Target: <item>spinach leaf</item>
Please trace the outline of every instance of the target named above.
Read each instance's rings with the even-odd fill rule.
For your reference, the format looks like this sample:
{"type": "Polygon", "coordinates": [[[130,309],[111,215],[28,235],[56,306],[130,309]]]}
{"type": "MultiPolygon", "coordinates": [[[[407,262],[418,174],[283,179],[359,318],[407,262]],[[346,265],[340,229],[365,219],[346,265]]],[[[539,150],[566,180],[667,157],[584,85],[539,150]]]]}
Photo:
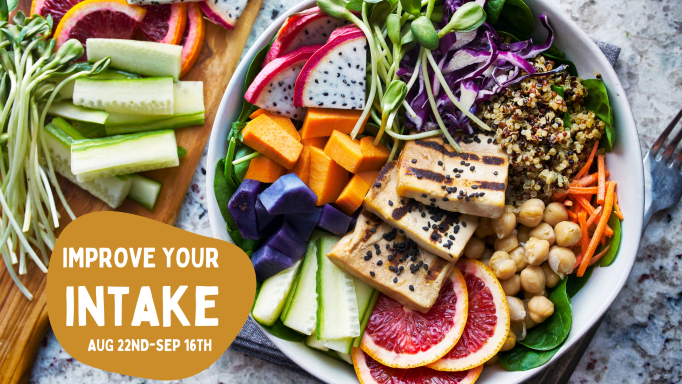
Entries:
{"type": "Polygon", "coordinates": [[[225,159],[225,163],[224,174],[225,180],[231,190],[237,190],[239,183],[236,183],[232,177],[232,173],[233,167],[232,162],[233,162],[236,145],[236,140],[234,137],[230,139],[227,154],[225,159]]]}
{"type": "Polygon", "coordinates": [[[613,213],[610,217],[608,224],[614,231],[614,235],[611,239],[610,243],[606,243],[610,246],[609,251],[600,259],[599,263],[601,267],[605,267],[611,265],[615,259],[618,252],[622,234],[621,229],[621,223],[619,218],[613,213]]]}
{"type": "Polygon", "coordinates": [[[518,31],[520,35],[527,36],[531,34],[534,28],[534,20],[532,12],[522,0],[506,0],[503,5],[502,9],[495,24],[496,29],[501,29],[512,32],[518,31]]]}
{"type": "Polygon", "coordinates": [[[570,331],[572,320],[571,302],[566,291],[567,279],[563,279],[550,294],[549,299],[554,305],[554,313],[547,319],[528,332],[526,337],[518,343],[535,350],[546,351],[553,350],[564,342],[570,331]]]}
{"type": "Polygon", "coordinates": [[[490,0],[485,3],[484,9],[487,15],[487,20],[485,21],[491,25],[496,23],[502,11],[503,7],[505,3],[505,0],[490,0]]]}
{"type": "Polygon", "coordinates": [[[560,346],[548,351],[535,351],[523,345],[517,344],[513,349],[507,352],[500,352],[498,355],[499,361],[503,368],[512,371],[524,371],[539,367],[547,363],[559,350],[560,346]]]}
{"type": "MultiPolygon", "coordinates": [[[[570,129],[571,125],[571,119],[570,114],[567,109],[563,114],[563,118],[564,126],[566,129],[570,129]]],[[[556,92],[557,94],[563,98],[565,93],[564,89],[565,88],[552,85],[551,87],[552,91],[556,92]]]]}
{"type": "Polygon", "coordinates": [[[577,277],[576,273],[571,274],[567,276],[568,283],[567,281],[566,291],[569,297],[572,298],[585,286],[587,282],[590,278],[595,268],[594,265],[587,268],[585,274],[581,277],[577,277]]]}
{"type": "MultiPolygon", "coordinates": [[[[242,182],[252,160],[248,160],[233,166],[233,175],[238,183],[242,182]]],[[[245,145],[242,145],[235,153],[234,160],[237,160],[251,154],[256,151],[245,145]]]]}
{"type": "Polygon", "coordinates": [[[226,178],[224,173],[225,165],[225,159],[221,159],[217,162],[214,181],[214,191],[220,211],[224,219],[228,224],[228,229],[232,228],[236,230],[236,225],[229,211],[228,206],[229,200],[237,189],[231,187],[226,178]]]}
{"type": "Polygon", "coordinates": [[[604,121],[605,125],[605,135],[600,142],[601,146],[606,152],[610,152],[612,150],[615,139],[615,132],[612,123],[612,109],[611,109],[606,88],[602,80],[596,79],[587,79],[583,81],[583,85],[586,89],[588,94],[585,100],[584,106],[586,110],[594,112],[597,117],[604,121]]]}
{"type": "Polygon", "coordinates": [[[578,76],[578,73],[575,64],[571,61],[561,57],[558,57],[548,53],[546,52],[542,54],[542,55],[551,60],[555,63],[554,67],[556,68],[560,65],[564,64],[568,65],[567,72],[572,76],[578,76]]]}
{"type": "Polygon", "coordinates": [[[521,41],[520,40],[520,39],[515,36],[514,34],[504,31],[498,30],[497,32],[499,37],[504,41],[506,41],[505,37],[509,37],[512,43],[521,41]]]}
{"type": "Polygon", "coordinates": [[[362,10],[362,5],[364,1],[362,0],[350,0],[346,5],[346,9],[356,12],[361,12],[362,10]]]}
{"type": "Polygon", "coordinates": [[[566,55],[561,51],[554,45],[552,45],[551,47],[544,52],[544,54],[548,54],[553,56],[555,57],[562,58],[566,55]]]}

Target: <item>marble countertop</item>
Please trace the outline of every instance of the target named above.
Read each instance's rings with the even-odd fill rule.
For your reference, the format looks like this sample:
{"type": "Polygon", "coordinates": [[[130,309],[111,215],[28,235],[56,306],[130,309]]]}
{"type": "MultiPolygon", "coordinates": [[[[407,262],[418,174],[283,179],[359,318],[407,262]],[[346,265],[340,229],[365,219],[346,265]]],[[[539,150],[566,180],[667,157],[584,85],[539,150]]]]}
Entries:
{"type": "MultiPolygon", "coordinates": [[[[682,206],[678,204],[674,209],[654,215],[641,242],[636,264],[625,287],[608,312],[594,339],[571,379],[571,383],[675,383],[682,382],[682,276],[678,263],[682,264],[682,206]]],[[[591,37],[620,46],[622,50],[616,69],[626,91],[639,131],[642,147],[647,149],[682,106],[682,1],[676,0],[548,0],[567,13],[591,37]]],[[[147,380],[119,375],[89,367],[76,361],[65,353],[50,329],[39,350],[31,374],[30,383],[151,383],[147,380]]],[[[203,372],[193,377],[172,383],[313,383],[302,377],[260,360],[229,350],[219,360],[203,372]]],[[[205,152],[184,202],[176,227],[210,237],[206,205],[205,182],[205,152]]],[[[260,13],[247,43],[247,49],[272,21],[299,0],[264,0],[260,13]]]]}

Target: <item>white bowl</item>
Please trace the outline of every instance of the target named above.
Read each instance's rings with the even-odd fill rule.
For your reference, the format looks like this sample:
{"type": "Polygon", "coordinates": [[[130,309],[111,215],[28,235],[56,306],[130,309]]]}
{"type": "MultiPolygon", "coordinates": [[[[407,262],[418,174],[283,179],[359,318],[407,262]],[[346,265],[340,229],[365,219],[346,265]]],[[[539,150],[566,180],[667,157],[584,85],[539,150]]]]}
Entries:
{"type": "MultiPolygon", "coordinates": [[[[582,30],[563,12],[545,0],[525,0],[536,18],[534,36],[543,42],[546,33],[537,19],[538,14],[546,14],[556,34],[554,43],[576,64],[579,74],[591,79],[596,73],[600,73],[608,91],[613,112],[617,136],[614,150],[606,155],[612,179],[618,183],[619,204],[625,216],[622,226],[622,240],[617,260],[607,268],[597,268],[587,285],[572,299],[573,321],[569,336],[552,361],[558,358],[586,333],[606,311],[621,290],[634,264],[641,234],[644,202],[644,184],[642,158],[636,126],[623,88],[615,72],[600,50],[582,30]]],[[[231,241],[226,229],[226,224],[220,213],[213,190],[216,161],[225,156],[227,149],[226,139],[232,122],[238,118],[242,104],[244,83],[249,64],[260,49],[268,44],[286,18],[291,14],[315,6],[314,0],[306,0],[279,17],[257,40],[239,65],[226,90],[217,113],[209,144],[207,171],[208,211],[212,233],[215,238],[231,241]]],[[[264,331],[268,338],[286,355],[301,367],[324,382],[333,383],[358,383],[352,366],[325,356],[301,343],[288,342],[273,336],[264,331]]],[[[541,371],[543,367],[523,372],[510,372],[496,365],[485,368],[478,382],[489,384],[509,384],[520,383],[541,371]]]]}

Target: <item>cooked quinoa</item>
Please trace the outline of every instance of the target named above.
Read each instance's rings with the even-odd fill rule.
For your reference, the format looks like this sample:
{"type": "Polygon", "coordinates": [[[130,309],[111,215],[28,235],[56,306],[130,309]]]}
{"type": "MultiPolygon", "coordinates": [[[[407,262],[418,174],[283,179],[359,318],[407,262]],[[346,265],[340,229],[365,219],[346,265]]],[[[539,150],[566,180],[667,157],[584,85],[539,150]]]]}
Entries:
{"type": "MultiPolygon", "coordinates": [[[[495,132],[495,139],[510,156],[510,164],[507,194],[508,203],[518,205],[531,198],[539,198],[548,203],[555,192],[566,190],[573,175],[582,168],[594,144],[604,133],[604,123],[592,113],[582,108],[587,92],[583,86],[581,78],[571,76],[567,71],[550,76],[527,79],[481,105],[478,117],[485,121],[495,132]],[[564,99],[551,89],[552,85],[564,87],[564,99]],[[571,124],[567,130],[564,126],[564,112],[569,112],[571,124]]],[[[531,62],[540,73],[554,68],[554,62],[540,56],[531,62]]]]}

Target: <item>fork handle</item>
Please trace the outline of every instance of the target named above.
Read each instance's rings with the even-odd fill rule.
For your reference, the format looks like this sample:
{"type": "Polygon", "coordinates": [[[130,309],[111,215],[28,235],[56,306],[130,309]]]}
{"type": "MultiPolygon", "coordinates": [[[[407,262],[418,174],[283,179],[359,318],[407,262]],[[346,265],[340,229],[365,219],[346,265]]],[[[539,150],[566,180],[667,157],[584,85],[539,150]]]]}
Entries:
{"type": "Polygon", "coordinates": [[[655,208],[652,192],[653,194],[653,184],[651,168],[650,151],[643,160],[644,170],[644,214],[642,228],[642,235],[643,235],[653,214],[659,210],[655,208]]]}

